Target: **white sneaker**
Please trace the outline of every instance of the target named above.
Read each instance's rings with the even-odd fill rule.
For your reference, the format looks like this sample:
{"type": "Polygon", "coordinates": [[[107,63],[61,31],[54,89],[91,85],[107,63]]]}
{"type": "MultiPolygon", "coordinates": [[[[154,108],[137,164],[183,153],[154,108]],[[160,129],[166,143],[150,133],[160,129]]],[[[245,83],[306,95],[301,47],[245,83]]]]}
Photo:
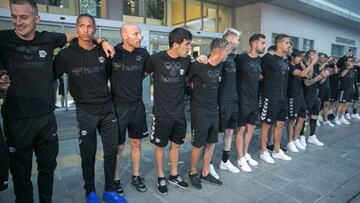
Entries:
{"type": "Polygon", "coordinates": [[[345,116],[345,117],[347,120],[351,120],[351,118],[350,113],[346,113],[345,116]]]}
{"type": "Polygon", "coordinates": [[[323,123],[331,127],[334,127],[334,124],[330,121],[329,120],[324,122],[323,123]]]}
{"type": "Polygon", "coordinates": [[[318,146],[322,146],[325,144],[321,142],[317,139],[316,135],[311,135],[310,137],[309,135],[308,141],[309,143],[314,144],[318,146]]]}
{"type": "Polygon", "coordinates": [[[341,125],[341,123],[338,117],[335,117],[334,122],[336,125],[341,125]]]}
{"type": "Polygon", "coordinates": [[[319,128],[321,125],[321,124],[320,120],[318,120],[317,119],[316,124],[319,128]]]}
{"type": "Polygon", "coordinates": [[[292,160],[292,158],[284,153],[281,149],[280,149],[278,153],[273,152],[273,158],[284,160],[288,161],[292,160]]]}
{"type": "Polygon", "coordinates": [[[216,171],[213,165],[214,164],[210,164],[209,173],[214,177],[217,179],[219,179],[219,176],[216,171]]]}
{"type": "Polygon", "coordinates": [[[221,161],[219,167],[221,170],[225,170],[230,172],[233,173],[238,173],[240,172],[239,168],[235,167],[230,161],[229,159],[225,164],[221,159],[221,161]]]}
{"type": "Polygon", "coordinates": [[[253,166],[257,166],[258,164],[258,162],[252,158],[250,154],[246,153],[244,157],[245,159],[249,164],[249,165],[253,166]]]}
{"type": "Polygon", "coordinates": [[[272,164],[276,163],[275,162],[272,157],[271,157],[269,152],[267,151],[260,153],[260,159],[261,159],[267,163],[272,164]]]}
{"type": "Polygon", "coordinates": [[[360,116],[357,112],[356,114],[352,114],[351,116],[352,118],[360,120],[360,116]]]}
{"type": "Polygon", "coordinates": [[[343,115],[340,119],[340,122],[343,124],[349,125],[350,123],[350,122],[346,120],[344,116],[343,115]]]}
{"type": "Polygon", "coordinates": [[[306,147],[302,145],[300,139],[296,139],[298,140],[294,141],[294,143],[296,147],[297,148],[301,150],[305,150],[306,148],[306,147]]]}
{"type": "Polygon", "coordinates": [[[246,172],[248,173],[252,171],[252,170],[248,164],[244,157],[241,158],[241,159],[237,161],[237,164],[241,171],[246,172]]]}
{"type": "Polygon", "coordinates": [[[303,134],[301,137],[300,135],[300,140],[301,144],[305,147],[307,146],[306,139],[306,138],[303,134]]]}
{"type": "Polygon", "coordinates": [[[299,152],[299,151],[295,145],[294,141],[290,141],[287,145],[287,149],[292,152],[299,152]]]}

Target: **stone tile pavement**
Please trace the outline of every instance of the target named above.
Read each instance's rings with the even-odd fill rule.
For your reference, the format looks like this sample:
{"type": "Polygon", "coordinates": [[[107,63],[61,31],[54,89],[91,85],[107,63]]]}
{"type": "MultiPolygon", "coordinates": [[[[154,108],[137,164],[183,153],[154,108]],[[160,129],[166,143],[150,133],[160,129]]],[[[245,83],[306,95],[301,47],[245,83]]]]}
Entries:
{"type": "MultiPolygon", "coordinates": [[[[351,125],[345,126],[336,126],[332,128],[323,126],[318,129],[318,138],[326,144],[322,147],[310,146],[304,151],[297,153],[288,153],[293,157],[293,161],[277,161],[273,166],[260,161],[258,167],[253,167],[253,173],[246,173],[232,174],[228,172],[221,171],[217,166],[221,158],[222,148],[222,135],[219,136],[219,142],[216,146],[214,158],[223,186],[217,186],[203,183],[203,189],[198,190],[190,186],[188,189],[182,189],[169,185],[169,194],[164,196],[159,194],[156,187],[156,174],[153,153],[153,148],[148,139],[143,141],[143,153],[141,163],[141,174],[144,178],[148,191],[144,193],[138,193],[130,183],[130,178],[132,169],[129,153],[129,146],[126,147],[121,168],[121,180],[125,189],[125,196],[130,203],[144,202],[151,203],[165,202],[178,203],[191,202],[202,203],[208,202],[212,203],[241,202],[264,202],[268,203],[275,202],[319,202],[323,203],[360,202],[360,121],[351,120],[351,125]]],[[[74,110],[65,112],[56,112],[59,127],[60,147],[57,169],[55,173],[55,180],[53,202],[66,203],[72,203],[85,202],[81,172],[78,142],[76,138],[76,122],[74,110]]],[[[191,146],[188,133],[186,141],[181,150],[179,172],[189,182],[188,175],[191,146]]],[[[96,168],[96,185],[98,194],[100,197],[104,184],[102,149],[100,139],[99,138],[96,168]]],[[[9,189],[0,193],[0,203],[14,202],[12,183],[10,180],[9,189]]],[[[250,147],[250,151],[254,158],[258,160],[259,132],[256,131],[250,147]]],[[[33,170],[34,199],[38,202],[36,182],[36,165],[34,161],[33,170]]],[[[231,159],[234,163],[236,159],[235,153],[232,153],[231,159]]],[[[286,134],[283,133],[283,143],[286,143],[286,134]]]]}

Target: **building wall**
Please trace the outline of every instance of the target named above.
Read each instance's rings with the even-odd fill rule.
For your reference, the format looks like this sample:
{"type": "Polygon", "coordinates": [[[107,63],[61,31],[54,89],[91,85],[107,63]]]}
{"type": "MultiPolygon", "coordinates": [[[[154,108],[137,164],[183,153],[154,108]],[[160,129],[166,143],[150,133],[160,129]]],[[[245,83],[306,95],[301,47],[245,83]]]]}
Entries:
{"type": "Polygon", "coordinates": [[[249,49],[249,45],[248,40],[249,38],[253,33],[260,32],[261,28],[261,5],[262,4],[258,3],[235,8],[234,15],[234,21],[233,27],[238,30],[242,32],[240,39],[240,51],[244,51],[249,49]]]}
{"type": "MultiPolygon", "coordinates": [[[[338,43],[336,41],[336,37],[340,37],[348,39],[355,40],[355,46],[357,49],[357,54],[359,57],[360,43],[360,32],[348,27],[343,26],[312,17],[303,15],[290,10],[285,9],[269,4],[265,3],[261,3],[261,32],[265,34],[267,38],[268,46],[271,42],[272,33],[284,33],[293,36],[301,38],[314,39],[314,49],[324,53],[331,54],[331,43],[342,45],[349,46],[349,45],[338,43]]],[[[299,43],[300,45],[300,50],[302,47],[302,39],[299,43]]]]}

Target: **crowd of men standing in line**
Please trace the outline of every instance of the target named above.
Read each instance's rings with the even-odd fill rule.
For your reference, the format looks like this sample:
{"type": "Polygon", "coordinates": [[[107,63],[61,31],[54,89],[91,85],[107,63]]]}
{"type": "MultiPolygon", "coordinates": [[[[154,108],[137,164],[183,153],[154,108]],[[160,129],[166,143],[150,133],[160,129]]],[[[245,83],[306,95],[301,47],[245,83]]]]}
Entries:
{"type": "Polygon", "coordinates": [[[155,147],[155,162],[158,179],[158,193],[168,194],[168,183],[184,188],[190,187],[177,168],[181,146],[185,139],[187,122],[185,116],[185,87],[191,88],[190,104],[191,110],[191,141],[192,147],[189,175],[190,184],[201,190],[203,181],[223,185],[211,160],[219,132],[224,132],[224,146],[219,168],[233,173],[248,172],[259,163],[247,152],[256,124],[260,120],[260,159],[269,164],[275,163],[274,159],[292,160],[284,151],[298,152],[305,149],[309,143],[319,146],[325,145],[315,136],[320,113],[324,125],[334,126],[328,115],[336,102],[334,123],[338,125],[349,124],[348,118],[360,119],[356,111],[358,96],[359,69],[351,52],[337,61],[325,54],[310,50],[305,53],[293,49],[289,37],[283,34],[276,36],[274,44],[262,58],[266,48],[265,36],[257,32],[249,38],[249,51],[238,55],[240,31],[230,28],[225,30],[222,39],[215,39],[211,42],[209,56],[200,55],[196,60],[190,57],[192,33],[184,28],[176,28],[169,33],[169,49],[152,55],[141,47],[141,30],[135,24],[127,23],[122,26],[120,33],[123,41],[114,47],[102,39],[97,39],[95,18],[88,14],[80,14],[76,21],[76,34],[62,34],[36,30],[36,25],[40,20],[36,3],[31,0],[10,0],[10,9],[14,30],[0,30],[0,57],[2,66],[0,82],[1,96],[5,98],[2,113],[6,147],[1,135],[1,157],[2,161],[1,170],[1,189],[7,189],[8,166],[12,175],[16,202],[33,202],[33,191],[31,179],[32,157],[34,151],[38,167],[38,178],[37,182],[40,202],[51,202],[57,156],[59,148],[56,120],[54,114],[53,81],[65,73],[69,75],[69,90],[75,101],[78,126],[80,154],[86,202],[99,202],[95,188],[94,172],[98,130],[103,145],[105,184],[101,199],[106,202],[127,202],[120,181],[121,158],[127,133],[130,141],[133,170],[131,184],[140,192],[146,192],[145,180],[140,176],[141,140],[149,136],[144,105],[142,98],[142,81],[148,74],[153,74],[154,88],[153,120],[150,138],[155,147]],[[164,171],[164,150],[170,141],[169,154],[170,163],[168,179],[164,171]],[[235,133],[237,159],[235,166],[230,162],[231,142],[235,133]],[[282,128],[287,125],[288,142],[285,148],[281,146],[282,128]],[[305,122],[307,118],[310,128],[310,135],[305,139],[305,122]],[[347,116],[348,102],[353,102],[352,115],[347,116]],[[54,49],[64,47],[70,41],[70,45],[61,50],[57,56],[53,55],[54,49]],[[201,172],[197,171],[200,157],[202,161],[201,172]]]}

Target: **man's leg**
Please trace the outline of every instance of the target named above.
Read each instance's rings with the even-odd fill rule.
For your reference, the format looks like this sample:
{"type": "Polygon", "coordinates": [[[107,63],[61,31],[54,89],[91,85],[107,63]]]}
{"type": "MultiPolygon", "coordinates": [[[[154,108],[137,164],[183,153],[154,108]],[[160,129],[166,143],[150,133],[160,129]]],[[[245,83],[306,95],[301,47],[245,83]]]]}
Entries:
{"type": "Polygon", "coordinates": [[[34,149],[36,157],[38,172],[38,182],[39,196],[40,202],[51,202],[52,196],[52,192],[54,180],[54,172],[57,164],[56,162],[56,158],[58,154],[59,147],[57,131],[57,126],[54,114],[51,113],[47,115],[40,116],[38,120],[39,124],[44,123],[46,124],[41,128],[40,132],[39,137],[34,145],[34,149]]]}
{"type": "Polygon", "coordinates": [[[239,127],[236,137],[236,147],[238,160],[240,160],[244,155],[244,139],[245,129],[245,125],[243,126],[239,126],[239,127]]]}
{"type": "Polygon", "coordinates": [[[131,156],[133,164],[133,175],[135,176],[139,176],[140,165],[141,153],[141,140],[139,139],[134,139],[130,138],[131,148],[131,156]]]}
{"type": "Polygon", "coordinates": [[[179,156],[180,146],[182,146],[173,142],[171,142],[169,154],[170,166],[170,175],[173,176],[177,176],[178,174],[178,164],[179,156]]]}
{"type": "Polygon", "coordinates": [[[262,122],[264,123],[261,123],[261,127],[260,142],[260,151],[261,153],[267,151],[267,150],[266,146],[268,133],[271,126],[271,124],[266,123],[262,122]]]}
{"type": "Polygon", "coordinates": [[[204,177],[208,175],[209,173],[209,169],[210,163],[212,156],[214,150],[215,144],[206,144],[204,152],[203,161],[202,177],[203,175],[204,177]]]}
{"type": "Polygon", "coordinates": [[[274,151],[275,153],[279,153],[280,148],[281,140],[282,129],[284,125],[284,121],[276,121],[274,129],[274,151]]]}

